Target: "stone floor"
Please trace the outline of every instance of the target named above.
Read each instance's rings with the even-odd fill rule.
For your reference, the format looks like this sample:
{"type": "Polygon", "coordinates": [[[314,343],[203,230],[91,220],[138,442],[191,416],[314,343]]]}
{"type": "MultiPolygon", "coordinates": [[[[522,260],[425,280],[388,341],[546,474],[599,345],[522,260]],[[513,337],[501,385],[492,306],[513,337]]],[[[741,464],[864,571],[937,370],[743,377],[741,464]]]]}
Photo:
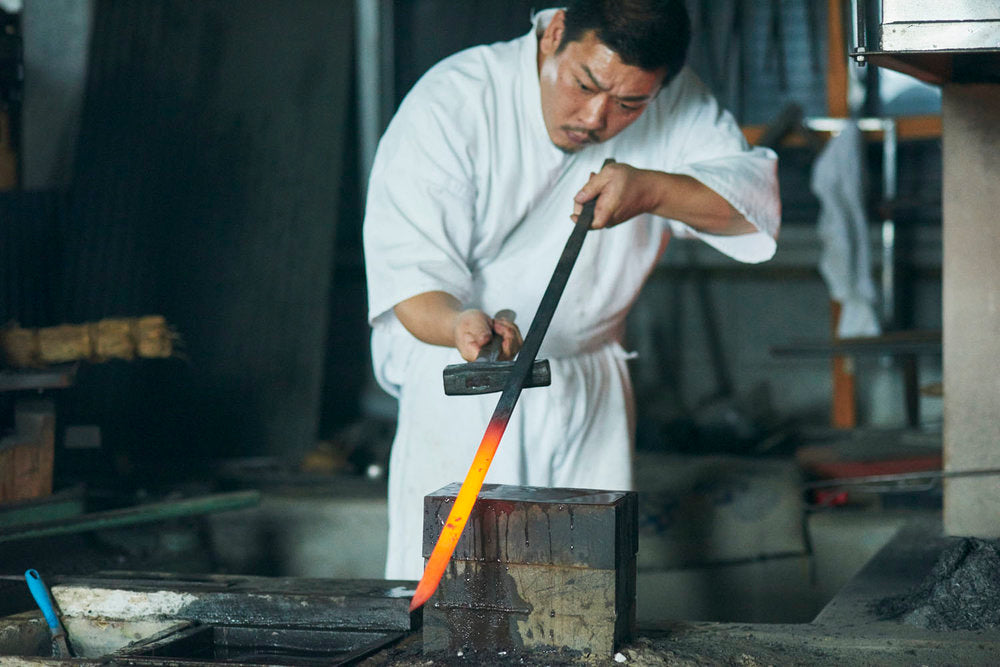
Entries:
{"type": "Polygon", "coordinates": [[[624,664],[645,667],[655,665],[697,666],[724,665],[751,667],[770,665],[904,666],[917,665],[1000,665],[1000,629],[977,631],[935,631],[879,618],[872,608],[873,603],[888,596],[904,593],[919,585],[930,572],[943,549],[955,539],[942,536],[939,516],[930,516],[908,522],[884,548],[839,592],[812,622],[798,624],[665,622],[640,626],[637,640],[622,648],[617,656],[597,659],[564,655],[504,656],[422,655],[418,634],[369,660],[368,664],[394,667],[413,664],[438,665],[498,664],[563,665],[585,664],[608,665],[624,664]]]}

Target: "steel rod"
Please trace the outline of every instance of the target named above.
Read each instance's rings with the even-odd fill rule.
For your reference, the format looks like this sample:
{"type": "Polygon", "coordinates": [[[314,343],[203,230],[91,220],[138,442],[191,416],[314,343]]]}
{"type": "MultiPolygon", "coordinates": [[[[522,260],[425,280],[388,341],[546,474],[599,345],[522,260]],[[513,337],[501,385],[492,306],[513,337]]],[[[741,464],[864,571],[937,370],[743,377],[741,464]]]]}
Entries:
{"type": "Polygon", "coordinates": [[[410,604],[411,611],[425,603],[435,591],[460,537],[520,394],[534,363],[535,359],[593,219],[596,199],[584,205],[561,255],[529,328],[528,332],[473,461],[434,547],[410,604]]]}

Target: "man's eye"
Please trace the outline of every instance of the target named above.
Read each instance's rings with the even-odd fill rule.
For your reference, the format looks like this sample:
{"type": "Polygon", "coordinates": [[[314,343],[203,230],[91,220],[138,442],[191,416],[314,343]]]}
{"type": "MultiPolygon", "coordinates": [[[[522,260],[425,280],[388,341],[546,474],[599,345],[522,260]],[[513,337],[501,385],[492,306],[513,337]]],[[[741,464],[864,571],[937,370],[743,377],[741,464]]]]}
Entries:
{"type": "Polygon", "coordinates": [[[636,111],[640,109],[640,107],[638,106],[629,105],[624,103],[619,103],[619,107],[624,110],[627,111],[636,111]]]}

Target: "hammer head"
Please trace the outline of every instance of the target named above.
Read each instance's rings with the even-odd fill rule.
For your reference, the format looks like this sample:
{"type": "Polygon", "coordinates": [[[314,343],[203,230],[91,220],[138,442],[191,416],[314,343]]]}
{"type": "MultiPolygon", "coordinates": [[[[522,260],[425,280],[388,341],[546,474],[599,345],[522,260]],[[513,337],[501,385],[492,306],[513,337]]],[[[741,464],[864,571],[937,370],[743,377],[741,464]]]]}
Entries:
{"type": "MultiPolygon", "coordinates": [[[[491,393],[502,391],[513,368],[514,361],[476,361],[447,365],[443,372],[445,395],[467,395],[491,393]]],[[[551,385],[551,374],[548,360],[536,360],[533,364],[530,374],[525,383],[523,388],[546,386],[551,385]]]]}

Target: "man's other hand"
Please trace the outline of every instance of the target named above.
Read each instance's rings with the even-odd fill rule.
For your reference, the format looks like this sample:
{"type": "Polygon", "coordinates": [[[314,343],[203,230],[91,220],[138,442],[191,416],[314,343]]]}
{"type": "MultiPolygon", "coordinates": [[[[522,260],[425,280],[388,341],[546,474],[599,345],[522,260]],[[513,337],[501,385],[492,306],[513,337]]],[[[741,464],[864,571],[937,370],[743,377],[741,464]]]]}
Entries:
{"type": "Polygon", "coordinates": [[[658,203],[657,196],[656,182],[648,176],[649,172],[635,168],[626,164],[614,162],[605,164],[598,173],[591,173],[588,183],[574,196],[574,211],[571,219],[576,222],[584,204],[593,199],[597,199],[591,229],[598,229],[613,226],[654,209],[658,203]]]}

